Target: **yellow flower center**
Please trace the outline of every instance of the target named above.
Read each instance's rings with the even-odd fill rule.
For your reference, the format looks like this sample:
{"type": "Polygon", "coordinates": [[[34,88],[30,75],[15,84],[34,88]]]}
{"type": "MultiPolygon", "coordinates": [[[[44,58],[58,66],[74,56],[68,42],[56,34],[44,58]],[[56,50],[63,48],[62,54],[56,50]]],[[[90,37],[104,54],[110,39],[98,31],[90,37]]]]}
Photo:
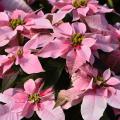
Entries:
{"type": "Polygon", "coordinates": [[[21,47],[17,52],[18,57],[22,57],[23,55],[23,49],[21,47]]]}
{"type": "Polygon", "coordinates": [[[24,23],[24,21],[23,20],[19,18],[20,19],[14,19],[10,20],[10,22],[9,23],[12,28],[15,29],[17,26],[25,24],[24,23]]]}
{"type": "Polygon", "coordinates": [[[81,34],[78,33],[74,34],[73,34],[71,39],[73,47],[74,46],[80,45],[84,38],[85,37],[81,34]]]}
{"type": "Polygon", "coordinates": [[[106,84],[106,82],[103,77],[99,77],[99,76],[95,78],[94,79],[94,83],[98,86],[105,86],[106,84]]]}
{"type": "Polygon", "coordinates": [[[73,6],[76,8],[80,8],[81,6],[85,6],[87,4],[87,0],[73,0],[73,6]]]}
{"type": "Polygon", "coordinates": [[[38,93],[34,93],[34,94],[29,95],[28,100],[33,103],[39,103],[40,101],[40,97],[38,93]]]}

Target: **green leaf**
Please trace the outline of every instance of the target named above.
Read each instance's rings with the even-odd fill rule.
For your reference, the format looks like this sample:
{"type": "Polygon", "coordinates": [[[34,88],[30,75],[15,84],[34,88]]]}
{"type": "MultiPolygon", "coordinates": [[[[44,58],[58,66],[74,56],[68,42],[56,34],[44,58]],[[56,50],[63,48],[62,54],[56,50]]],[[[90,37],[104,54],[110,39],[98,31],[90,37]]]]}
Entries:
{"type": "Polygon", "coordinates": [[[110,7],[114,7],[113,1],[111,0],[107,0],[108,4],[110,7]]]}
{"type": "Polygon", "coordinates": [[[59,79],[65,66],[65,60],[60,58],[56,59],[49,58],[47,59],[42,59],[41,61],[42,65],[46,72],[45,71],[45,76],[44,80],[45,78],[45,83],[44,88],[50,87],[51,86],[55,86],[55,85],[59,79]]]}
{"type": "Polygon", "coordinates": [[[39,72],[41,73],[29,74],[31,75],[26,74],[18,76],[18,78],[16,80],[16,86],[19,87],[23,86],[26,81],[30,79],[33,79],[34,80],[38,78],[44,78],[45,74],[45,72],[39,72]]]}
{"type": "Polygon", "coordinates": [[[2,90],[8,89],[10,86],[11,88],[13,84],[17,77],[19,73],[20,72],[14,72],[7,74],[3,77],[2,86],[2,90]]]}

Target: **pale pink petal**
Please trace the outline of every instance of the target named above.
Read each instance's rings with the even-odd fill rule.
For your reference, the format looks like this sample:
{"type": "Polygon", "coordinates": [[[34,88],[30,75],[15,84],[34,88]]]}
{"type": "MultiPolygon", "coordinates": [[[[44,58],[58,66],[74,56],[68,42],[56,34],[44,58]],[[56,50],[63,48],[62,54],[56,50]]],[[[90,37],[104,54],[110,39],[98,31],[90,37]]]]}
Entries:
{"type": "Polygon", "coordinates": [[[7,103],[8,103],[12,100],[10,96],[5,95],[1,93],[0,94],[0,102],[7,103]]]}
{"type": "Polygon", "coordinates": [[[89,82],[88,87],[87,86],[86,90],[93,89],[93,79],[94,81],[93,77],[89,82]]]}
{"type": "Polygon", "coordinates": [[[49,34],[41,35],[37,34],[31,38],[24,46],[24,48],[29,49],[34,49],[46,46],[49,42],[50,42],[55,38],[51,35],[49,34]]]}
{"type": "Polygon", "coordinates": [[[96,94],[99,96],[105,97],[107,100],[108,94],[108,89],[104,88],[99,88],[101,89],[96,89],[96,94]]]}
{"type": "Polygon", "coordinates": [[[58,101],[61,99],[62,101],[61,100],[62,104],[61,102],[62,108],[67,109],[71,108],[71,107],[76,105],[80,103],[82,100],[82,96],[83,92],[78,89],[77,90],[74,86],[73,88],[71,88],[67,90],[62,90],[59,92],[58,101]]]}
{"type": "Polygon", "coordinates": [[[23,92],[23,90],[21,89],[14,88],[10,88],[6,90],[2,93],[5,95],[11,97],[15,95],[15,94],[19,92],[23,92]]]}
{"type": "Polygon", "coordinates": [[[120,90],[117,90],[116,93],[108,98],[108,104],[113,107],[116,108],[120,109],[120,90]]]}
{"type": "MultiPolygon", "coordinates": [[[[87,79],[89,78],[84,78],[79,75],[78,77],[77,75],[77,79],[74,80],[72,85],[77,89],[79,89],[79,91],[90,89],[91,89],[92,85],[91,82],[92,84],[92,80],[87,79]]],[[[74,72],[74,74],[75,74],[75,73],[74,72]]]]}
{"type": "Polygon", "coordinates": [[[98,12],[98,6],[95,4],[97,3],[93,4],[89,4],[87,5],[89,8],[91,12],[94,12],[91,14],[96,13],[98,12]]]}
{"type": "Polygon", "coordinates": [[[74,86],[73,88],[72,88],[65,90],[60,90],[60,92],[58,94],[57,100],[56,101],[55,108],[59,106],[62,106],[62,108],[67,109],[68,109],[75,105],[80,103],[82,99],[82,96],[80,100],[80,95],[82,94],[82,90],[81,92],[80,90],[75,88],[74,86]]]}
{"type": "Polygon", "coordinates": [[[75,10],[72,11],[73,17],[73,21],[76,21],[80,19],[80,16],[79,16],[77,11],[75,10]]]}
{"type": "Polygon", "coordinates": [[[120,80],[118,78],[112,77],[106,82],[108,85],[114,85],[112,86],[120,84],[120,80]]]}
{"type": "MultiPolygon", "coordinates": [[[[73,10],[73,6],[70,4],[66,5],[65,6],[61,8],[61,10],[66,12],[69,13],[73,10]]],[[[70,2],[71,2],[71,1],[70,0],[70,2]]]]}
{"type": "MultiPolygon", "coordinates": [[[[52,94],[53,93],[53,88],[49,88],[45,90],[41,90],[40,94],[43,98],[46,98],[47,97],[48,100],[48,96],[53,96],[54,97],[52,94]]],[[[43,87],[42,85],[40,88],[43,87]]],[[[43,84],[42,84],[43,85],[43,84]]]]}
{"type": "MultiPolygon", "coordinates": [[[[17,9],[13,11],[11,15],[12,20],[13,19],[16,19],[20,17],[22,17],[20,18],[24,20],[25,16],[26,17],[28,13],[24,12],[23,10],[17,9]]],[[[30,13],[29,12],[29,14],[30,14],[30,13]]]]}
{"type": "Polygon", "coordinates": [[[92,53],[90,59],[91,60],[89,60],[91,64],[94,64],[95,58],[92,53]]]}
{"type": "Polygon", "coordinates": [[[39,56],[45,58],[52,57],[53,58],[57,58],[67,53],[70,47],[70,42],[69,41],[65,41],[63,38],[63,40],[55,39],[55,40],[51,42],[42,49],[41,50],[39,53],[39,56]]]}
{"type": "MultiPolygon", "coordinates": [[[[37,15],[41,17],[45,16],[44,15],[44,13],[41,9],[39,12],[39,9],[37,15]]],[[[34,12],[33,11],[33,13],[34,13],[34,12]]]]}
{"type": "Polygon", "coordinates": [[[113,44],[115,43],[111,44],[113,43],[109,44],[111,43],[103,43],[105,44],[101,43],[97,43],[96,46],[97,44],[98,49],[103,50],[105,52],[111,52],[118,48],[118,44],[113,44]]]}
{"type": "Polygon", "coordinates": [[[6,62],[8,61],[8,57],[5,55],[0,55],[0,66],[1,66],[6,62]]]}
{"type": "Polygon", "coordinates": [[[82,42],[82,44],[86,46],[91,47],[96,43],[96,40],[92,38],[85,38],[82,42]]]}
{"type": "Polygon", "coordinates": [[[31,79],[30,79],[24,83],[24,87],[25,91],[27,94],[31,94],[35,91],[36,87],[35,82],[31,79]]]}
{"type": "Polygon", "coordinates": [[[83,23],[76,22],[72,24],[73,29],[74,31],[72,32],[76,33],[79,33],[84,34],[86,31],[86,25],[83,23]]]}
{"type": "Polygon", "coordinates": [[[85,7],[81,8],[83,7],[79,8],[78,7],[77,11],[79,15],[81,15],[86,16],[89,10],[89,7],[87,7],[83,8],[85,7]]]}
{"type": "Polygon", "coordinates": [[[21,114],[23,115],[21,116],[28,118],[32,117],[32,116],[34,112],[34,105],[28,102],[26,102],[23,109],[21,114]]]}
{"type": "Polygon", "coordinates": [[[34,29],[53,29],[53,28],[49,20],[42,18],[35,18],[37,19],[33,19],[26,23],[26,26],[29,26],[34,29]]]}
{"type": "Polygon", "coordinates": [[[110,78],[111,74],[111,73],[110,69],[108,69],[104,71],[103,76],[104,80],[108,80],[110,78]]]}
{"type": "Polygon", "coordinates": [[[87,78],[89,82],[90,82],[92,76],[95,77],[97,77],[98,73],[97,69],[92,67],[92,66],[88,64],[84,64],[84,66],[83,64],[75,74],[74,72],[74,76],[72,77],[74,77],[73,80],[77,79],[77,78],[81,77],[86,79],[87,78]],[[90,76],[91,76],[91,77],[87,77],[90,76]]]}
{"type": "Polygon", "coordinates": [[[42,103],[41,102],[41,107],[39,111],[36,111],[37,115],[43,120],[65,120],[65,116],[62,109],[60,107],[54,108],[53,108],[55,104],[54,101],[47,101],[42,103]]]}
{"type": "Polygon", "coordinates": [[[95,15],[89,16],[85,18],[87,24],[90,28],[92,30],[96,31],[100,30],[101,31],[105,31],[107,29],[108,25],[108,24],[104,16],[102,15],[96,14],[98,15],[95,15]]]}
{"type": "Polygon", "coordinates": [[[72,26],[68,23],[62,23],[57,27],[58,29],[58,31],[59,29],[61,33],[69,36],[70,35],[72,35],[72,26]]]}
{"type": "Polygon", "coordinates": [[[59,10],[58,12],[53,14],[53,19],[52,24],[55,24],[61,21],[69,11],[63,11],[59,10]]]}
{"type": "Polygon", "coordinates": [[[67,1],[65,2],[58,2],[60,1],[57,2],[56,0],[55,4],[56,8],[58,8],[59,10],[59,8],[63,10],[67,10],[71,8],[73,8],[72,5],[67,3],[67,1]]]}
{"type": "MultiPolygon", "coordinates": [[[[25,103],[27,101],[28,97],[29,96],[25,93],[23,92],[19,92],[17,93],[12,97],[15,101],[17,103],[25,103]]],[[[27,92],[28,92],[28,91],[27,90],[27,92]]]]}
{"type": "Polygon", "coordinates": [[[25,28],[21,25],[17,26],[15,30],[18,31],[23,31],[24,29],[25,28]]]}
{"type": "Polygon", "coordinates": [[[39,61],[37,56],[32,54],[26,54],[21,58],[19,59],[19,63],[24,72],[25,72],[29,74],[43,72],[44,71],[39,61]]]}
{"type": "Polygon", "coordinates": [[[109,13],[115,11],[112,9],[108,8],[104,6],[100,6],[99,8],[99,12],[102,13],[109,13]]]}
{"type": "Polygon", "coordinates": [[[9,42],[9,40],[2,40],[1,38],[0,43],[0,47],[2,47],[8,44],[9,42]]]}
{"type": "Polygon", "coordinates": [[[42,78],[37,78],[35,81],[36,88],[35,92],[37,92],[43,88],[44,83],[42,78]]]}
{"type": "Polygon", "coordinates": [[[86,60],[85,60],[83,51],[76,49],[76,52],[73,48],[67,55],[66,58],[66,62],[68,69],[68,70],[70,73],[74,73],[78,68],[86,62],[86,60]]]}
{"type": "Polygon", "coordinates": [[[111,36],[107,35],[109,36],[104,36],[100,34],[96,35],[95,34],[96,42],[95,47],[98,49],[100,49],[104,51],[105,52],[111,52],[119,47],[117,43],[115,41],[111,40],[111,36]]]}
{"type": "Polygon", "coordinates": [[[97,95],[95,92],[89,92],[88,94],[84,96],[83,101],[81,107],[81,113],[84,120],[91,120],[89,119],[94,120],[98,120],[102,117],[105,110],[107,106],[107,101],[105,97],[97,95]]]}
{"type": "Polygon", "coordinates": [[[7,72],[12,66],[13,66],[14,62],[15,61],[9,60],[5,63],[4,62],[3,69],[3,73],[7,72]]]}
{"type": "Polygon", "coordinates": [[[17,112],[13,111],[11,106],[13,106],[11,104],[8,104],[4,105],[0,105],[0,119],[3,120],[21,120],[22,119],[22,115],[21,117],[20,114],[17,112]]]}
{"type": "Polygon", "coordinates": [[[4,28],[0,29],[0,37],[1,35],[0,43],[0,47],[4,46],[9,43],[12,38],[13,40],[13,37],[15,37],[17,33],[16,31],[12,31],[9,27],[6,27],[3,29],[4,28]]]}
{"type": "Polygon", "coordinates": [[[110,97],[110,96],[115,94],[116,93],[116,89],[114,87],[110,86],[107,88],[108,92],[108,96],[106,97],[110,97]]]}
{"type": "Polygon", "coordinates": [[[9,18],[8,15],[4,12],[0,12],[0,26],[2,22],[9,22],[9,18]]]}
{"type": "Polygon", "coordinates": [[[84,58],[89,62],[90,62],[90,58],[92,53],[91,54],[91,49],[87,46],[83,45],[82,47],[81,45],[81,49],[84,55],[84,58]]]}

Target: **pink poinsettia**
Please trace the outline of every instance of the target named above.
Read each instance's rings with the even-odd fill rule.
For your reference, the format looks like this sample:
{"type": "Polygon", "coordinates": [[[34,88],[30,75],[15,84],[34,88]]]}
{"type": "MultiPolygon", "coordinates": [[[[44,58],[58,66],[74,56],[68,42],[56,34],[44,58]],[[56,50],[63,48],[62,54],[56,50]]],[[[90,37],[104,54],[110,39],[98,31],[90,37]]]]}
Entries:
{"type": "Polygon", "coordinates": [[[77,70],[81,65],[87,61],[90,62],[94,60],[91,60],[92,56],[91,47],[95,44],[96,40],[91,37],[92,36],[87,35],[86,31],[86,27],[84,23],[80,23],[76,22],[71,25],[68,23],[63,23],[58,26],[55,30],[54,36],[57,37],[51,42],[40,50],[39,55],[41,57],[46,58],[50,57],[54,58],[61,57],[67,58],[66,59],[67,66],[70,72],[73,72],[77,70]]]}
{"type": "Polygon", "coordinates": [[[32,55],[30,50],[25,48],[25,46],[23,47],[17,47],[17,46],[12,48],[6,49],[7,54],[8,53],[10,53],[6,56],[4,55],[0,57],[2,58],[1,59],[0,62],[3,74],[8,70],[9,70],[14,63],[16,64],[14,65],[20,65],[20,66],[24,72],[27,72],[25,73],[30,74],[35,73],[42,72],[44,71],[39,61],[37,56],[33,54],[32,55]]]}
{"type": "MultiPolygon", "coordinates": [[[[13,109],[13,104],[9,103],[8,104],[2,105],[0,103],[0,119],[5,120],[21,120],[22,118],[23,117],[19,114],[21,110],[18,108],[17,107],[20,107],[18,106],[17,105],[16,103],[16,109],[14,107],[13,109]]],[[[0,95],[1,96],[2,96],[3,98],[7,96],[4,96],[0,95]]],[[[4,100],[2,102],[5,103],[4,100]]],[[[1,98],[0,100],[1,101],[1,98]]],[[[10,99],[9,98],[9,100],[10,100],[10,99]]],[[[6,102],[7,102],[7,101],[6,100],[6,102]]]]}
{"type": "Polygon", "coordinates": [[[111,75],[110,69],[108,69],[105,71],[104,71],[103,75],[99,75],[95,69],[88,67],[85,66],[85,71],[83,67],[79,72],[80,73],[75,73],[73,78],[73,86],[71,89],[65,90],[64,89],[61,93],[61,97],[62,96],[64,95],[64,99],[66,99],[67,105],[63,106],[64,108],[68,108],[71,106],[69,105],[74,105],[73,103],[79,104],[82,100],[81,109],[81,113],[84,120],[89,120],[90,117],[93,120],[98,120],[102,117],[105,110],[108,104],[113,107],[119,109],[120,109],[120,101],[119,99],[120,95],[120,91],[118,87],[116,87],[120,84],[120,80],[116,77],[112,76],[111,75]],[[72,95],[74,92],[74,98],[76,99],[73,99],[72,95]],[[85,72],[88,71],[88,73],[85,72]],[[91,69],[88,69],[89,68],[91,69]]]}
{"type": "Polygon", "coordinates": [[[91,32],[92,31],[94,33],[93,36],[96,40],[96,45],[95,43],[94,49],[97,49],[95,50],[99,49],[105,52],[111,52],[115,50],[119,47],[119,37],[120,35],[117,29],[108,24],[108,22],[106,20],[104,15],[100,15],[99,14],[95,15],[89,16],[85,18],[87,24],[91,32]]]}
{"type": "Polygon", "coordinates": [[[2,12],[0,14],[1,17],[0,22],[0,33],[1,37],[0,44],[1,42],[0,47],[4,46],[10,42],[10,41],[16,37],[18,37],[18,34],[20,34],[24,37],[31,38],[32,34],[33,36],[31,29],[36,29],[34,30],[43,29],[51,29],[52,27],[51,22],[50,24],[49,20],[42,18],[42,12],[39,12],[39,14],[35,14],[35,12],[33,12],[27,13],[21,10],[16,10],[14,11],[12,12],[14,13],[8,12],[10,13],[2,12]],[[3,34],[4,33],[6,34],[3,34]]]}
{"type": "Polygon", "coordinates": [[[90,30],[91,31],[96,33],[100,33],[104,35],[102,36],[106,36],[110,35],[114,41],[115,41],[120,38],[120,33],[119,29],[118,29],[113,26],[109,24],[108,23],[104,15],[102,14],[97,14],[95,15],[87,16],[85,19],[86,22],[90,30]]]}
{"type": "MultiPolygon", "coordinates": [[[[32,28],[31,31],[32,36],[28,42],[27,41],[26,46],[28,49],[32,49],[35,50],[37,48],[41,48],[45,46],[54,39],[53,35],[52,35],[54,28],[52,24],[51,19],[52,15],[50,14],[45,14],[47,15],[41,14],[39,11],[39,16],[40,16],[44,19],[48,20],[51,25],[52,26],[48,28],[44,27],[42,28],[44,29],[39,28],[35,29],[36,28],[32,28]],[[50,16],[50,20],[49,18],[50,16]]],[[[39,23],[42,25],[40,26],[50,26],[48,25],[47,24],[47,23],[44,24],[43,22],[39,23]]]]}
{"type": "Polygon", "coordinates": [[[42,16],[42,17],[50,21],[51,24],[53,28],[50,30],[52,31],[48,30],[44,30],[46,29],[41,30],[37,31],[39,30],[31,30],[31,33],[34,34],[32,38],[31,36],[31,39],[26,43],[26,47],[30,48],[28,49],[33,49],[45,47],[47,44],[54,40],[53,32],[59,25],[62,21],[62,20],[61,16],[55,13],[49,13],[42,16]]]}
{"type": "Polygon", "coordinates": [[[93,38],[96,39],[96,43],[94,47],[94,51],[98,50],[99,49],[105,52],[111,52],[118,49],[119,48],[119,44],[118,39],[113,39],[113,35],[112,37],[111,34],[107,35],[101,34],[95,34],[94,33],[93,38]]]}
{"type": "Polygon", "coordinates": [[[12,67],[13,63],[8,57],[9,56],[4,55],[0,55],[0,77],[2,78],[5,73],[12,67]]]}
{"type": "Polygon", "coordinates": [[[4,103],[5,104],[0,104],[0,119],[7,120],[7,119],[10,120],[20,120],[24,117],[22,116],[21,115],[22,107],[23,103],[22,102],[18,104],[17,104],[13,98],[11,97],[14,95],[18,92],[22,92],[24,90],[20,89],[10,88],[6,90],[2,93],[0,93],[0,102],[4,103]]]}
{"type": "Polygon", "coordinates": [[[48,32],[48,33],[41,34],[39,33],[35,35],[32,37],[31,38],[26,44],[26,48],[30,49],[36,52],[39,51],[35,49],[44,47],[52,41],[53,41],[54,38],[51,33],[48,32]]]}
{"type": "Polygon", "coordinates": [[[113,10],[111,9],[106,8],[108,7],[101,6],[99,5],[97,0],[65,0],[67,1],[63,0],[60,0],[56,1],[52,0],[48,0],[54,5],[53,10],[54,12],[56,9],[60,9],[59,13],[60,12],[62,12],[64,15],[65,17],[66,14],[71,12],[72,11],[74,19],[74,20],[79,19],[80,16],[83,15],[81,16],[86,16],[87,14],[90,15],[96,13],[103,13],[110,12],[113,10]]]}
{"type": "MultiPolygon", "coordinates": [[[[61,108],[60,107],[53,109],[55,103],[54,102],[54,97],[53,92],[51,88],[45,90],[41,90],[42,86],[43,86],[43,82],[39,79],[38,79],[35,81],[34,81],[31,79],[30,79],[24,83],[24,89],[11,88],[7,90],[2,94],[0,94],[0,96],[2,99],[2,100],[0,99],[0,101],[6,103],[6,102],[8,103],[3,106],[0,107],[3,108],[6,106],[6,107],[10,108],[9,103],[11,103],[11,109],[14,109],[11,114],[12,117],[13,115],[13,118],[8,120],[19,120],[15,118],[16,116],[14,115],[19,115],[21,119],[22,118],[24,117],[28,118],[32,117],[32,116],[35,110],[37,114],[42,120],[65,120],[64,114],[61,108]],[[9,97],[9,101],[8,99],[9,97]]],[[[1,118],[3,118],[3,120],[8,119],[9,117],[10,112],[8,111],[0,111],[0,114],[3,114],[0,117],[1,118]]]]}

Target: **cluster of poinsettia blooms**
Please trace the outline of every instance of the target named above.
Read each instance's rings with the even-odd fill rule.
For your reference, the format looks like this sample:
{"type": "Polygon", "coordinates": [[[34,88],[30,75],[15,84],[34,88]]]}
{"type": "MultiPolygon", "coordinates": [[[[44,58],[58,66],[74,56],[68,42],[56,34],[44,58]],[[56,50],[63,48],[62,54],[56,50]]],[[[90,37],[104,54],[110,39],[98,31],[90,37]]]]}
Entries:
{"type": "MultiPolygon", "coordinates": [[[[27,12],[22,10],[17,9],[12,11],[5,10],[0,13],[0,49],[2,50],[2,54],[0,56],[0,78],[2,79],[7,73],[15,67],[21,68],[26,74],[40,73],[45,71],[40,63],[39,58],[51,58],[55,59],[60,57],[66,60],[66,71],[68,72],[71,79],[71,84],[70,88],[66,90],[62,90],[58,93],[57,100],[55,100],[54,88],[50,88],[43,90],[44,81],[41,77],[35,80],[29,79],[24,83],[24,87],[20,88],[10,88],[0,93],[0,120],[19,120],[25,117],[28,118],[32,117],[34,111],[37,113],[38,117],[44,120],[65,120],[63,109],[68,109],[73,106],[81,103],[81,113],[84,120],[98,120],[102,117],[107,105],[109,105],[116,109],[120,109],[120,77],[116,75],[109,67],[104,70],[96,68],[94,64],[95,64],[97,60],[101,59],[100,52],[101,50],[105,54],[111,53],[119,50],[120,30],[107,23],[104,12],[105,13],[113,12],[115,10],[99,5],[98,0],[48,0],[53,6],[51,13],[44,14],[41,10],[35,11],[31,11],[31,9],[27,9],[27,12]],[[65,21],[62,20],[68,15],[72,15],[72,19],[65,21]]],[[[109,59],[109,64],[113,64],[112,63],[109,59]]]]}

